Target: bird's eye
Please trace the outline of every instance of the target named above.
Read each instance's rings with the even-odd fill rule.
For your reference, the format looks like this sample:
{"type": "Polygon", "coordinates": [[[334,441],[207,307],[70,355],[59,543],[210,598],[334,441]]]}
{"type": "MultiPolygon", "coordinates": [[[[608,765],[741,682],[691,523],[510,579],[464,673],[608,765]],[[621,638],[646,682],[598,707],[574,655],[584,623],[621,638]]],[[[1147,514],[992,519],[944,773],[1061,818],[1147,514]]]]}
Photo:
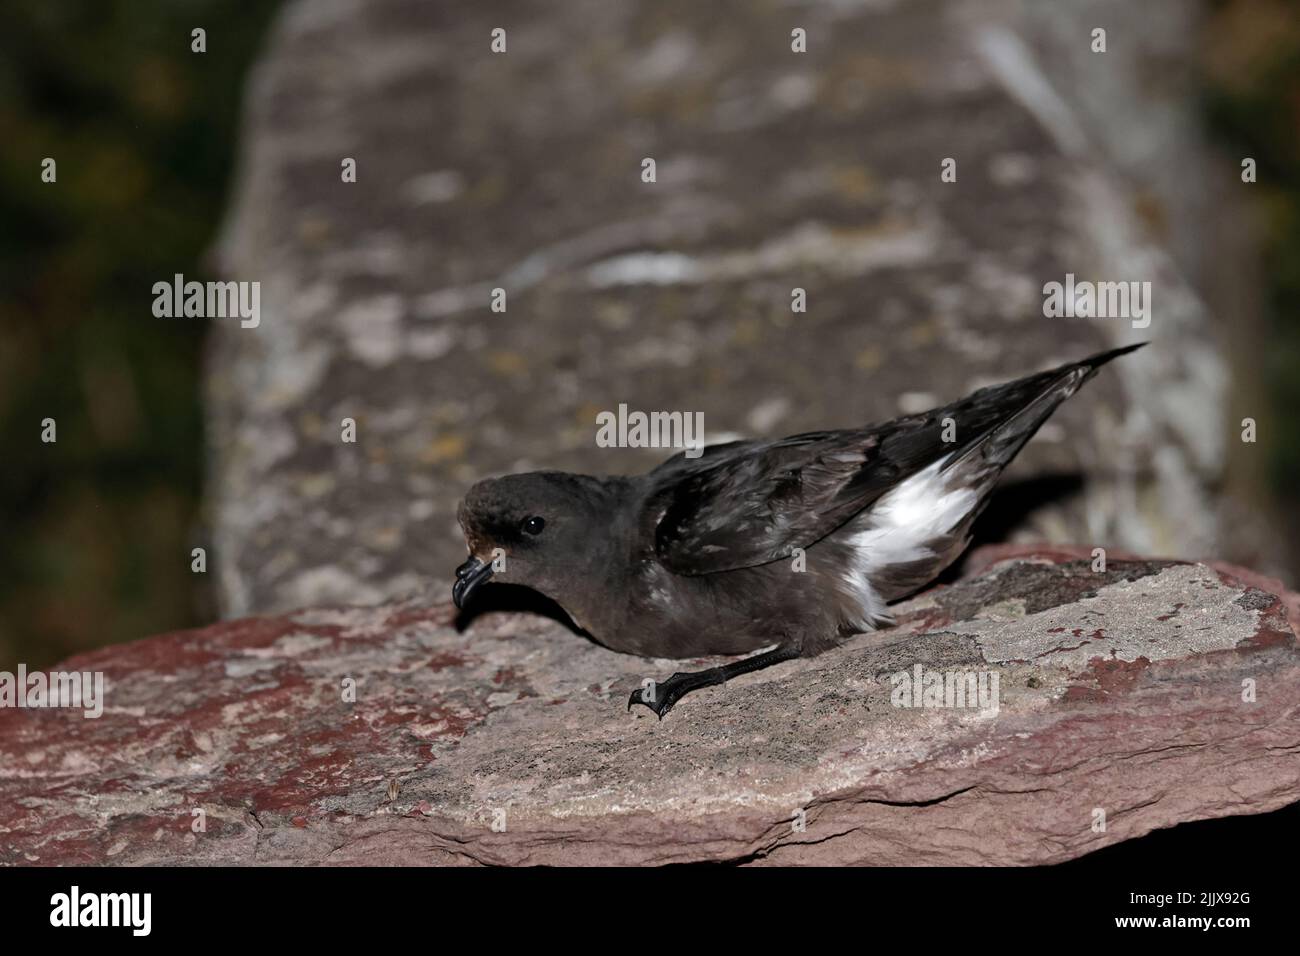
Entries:
{"type": "Polygon", "coordinates": [[[541,533],[545,526],[545,520],[539,516],[531,516],[524,520],[522,527],[525,532],[532,535],[536,535],[541,533]]]}

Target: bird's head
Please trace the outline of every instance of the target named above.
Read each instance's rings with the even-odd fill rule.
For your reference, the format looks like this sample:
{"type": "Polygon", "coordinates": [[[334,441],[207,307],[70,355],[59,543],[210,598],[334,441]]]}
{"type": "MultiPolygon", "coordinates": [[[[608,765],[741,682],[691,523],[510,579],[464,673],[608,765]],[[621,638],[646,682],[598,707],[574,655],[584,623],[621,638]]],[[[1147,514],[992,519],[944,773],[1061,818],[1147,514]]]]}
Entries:
{"type": "Polygon", "coordinates": [[[532,472],[481,481],[472,486],[458,508],[458,518],[469,549],[469,559],[458,568],[452,594],[457,607],[464,607],[473,591],[490,578],[530,587],[569,609],[586,604],[584,597],[597,589],[612,552],[612,532],[618,516],[617,503],[609,482],[586,476],[557,472],[532,472]]]}

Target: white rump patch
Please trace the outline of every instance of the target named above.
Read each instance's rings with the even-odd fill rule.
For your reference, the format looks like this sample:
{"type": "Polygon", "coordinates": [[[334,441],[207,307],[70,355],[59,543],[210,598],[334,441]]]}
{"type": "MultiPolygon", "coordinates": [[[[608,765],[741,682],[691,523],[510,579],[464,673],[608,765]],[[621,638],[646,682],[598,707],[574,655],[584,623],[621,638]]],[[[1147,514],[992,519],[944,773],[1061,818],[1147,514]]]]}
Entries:
{"type": "Polygon", "coordinates": [[[893,622],[885,602],[872,584],[872,578],[884,568],[937,556],[931,543],[948,534],[972,512],[980,499],[980,489],[960,485],[961,478],[953,473],[942,474],[942,469],[950,456],[945,456],[899,484],[849,523],[847,543],[852,551],[851,563],[841,576],[850,597],[858,608],[858,617],[851,624],[867,630],[893,622]]]}

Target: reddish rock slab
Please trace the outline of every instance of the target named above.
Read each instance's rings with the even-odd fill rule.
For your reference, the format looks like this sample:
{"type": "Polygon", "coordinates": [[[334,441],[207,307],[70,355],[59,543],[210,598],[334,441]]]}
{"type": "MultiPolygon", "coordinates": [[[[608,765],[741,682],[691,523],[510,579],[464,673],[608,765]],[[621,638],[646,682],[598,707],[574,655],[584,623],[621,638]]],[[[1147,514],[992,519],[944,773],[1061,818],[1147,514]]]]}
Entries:
{"type": "Polygon", "coordinates": [[[1247,572],[1200,563],[1112,559],[1101,572],[1083,552],[1055,549],[992,559],[977,573],[898,606],[898,627],[858,638],[819,658],[791,662],[688,697],[663,721],[624,704],[642,677],[665,677],[679,665],[614,655],[548,618],[517,612],[487,612],[458,631],[451,607],[411,599],[370,608],[313,609],[278,617],[233,621],[84,654],[57,669],[104,672],[108,699],[98,720],[71,710],[0,709],[0,864],[612,864],[712,860],[772,864],[1017,864],[1061,861],[1183,821],[1272,810],[1300,799],[1300,653],[1281,587],[1247,572]],[[957,675],[987,692],[981,706],[901,706],[921,667],[919,703],[959,703],[925,698],[925,674],[957,675]]]}

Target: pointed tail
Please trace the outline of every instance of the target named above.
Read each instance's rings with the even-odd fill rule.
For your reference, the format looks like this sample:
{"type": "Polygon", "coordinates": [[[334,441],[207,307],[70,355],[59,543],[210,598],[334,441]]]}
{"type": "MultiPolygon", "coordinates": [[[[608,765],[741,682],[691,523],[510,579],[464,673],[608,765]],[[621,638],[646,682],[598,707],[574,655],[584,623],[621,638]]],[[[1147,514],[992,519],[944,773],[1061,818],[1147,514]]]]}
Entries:
{"type": "Polygon", "coordinates": [[[980,405],[1002,405],[1005,411],[994,424],[951,455],[941,470],[947,471],[961,464],[970,465],[980,463],[1000,470],[1010,462],[1060,404],[1073,395],[1109,361],[1145,346],[1145,342],[1099,353],[1079,361],[1068,363],[1052,370],[979,392],[965,401],[980,405]]]}

